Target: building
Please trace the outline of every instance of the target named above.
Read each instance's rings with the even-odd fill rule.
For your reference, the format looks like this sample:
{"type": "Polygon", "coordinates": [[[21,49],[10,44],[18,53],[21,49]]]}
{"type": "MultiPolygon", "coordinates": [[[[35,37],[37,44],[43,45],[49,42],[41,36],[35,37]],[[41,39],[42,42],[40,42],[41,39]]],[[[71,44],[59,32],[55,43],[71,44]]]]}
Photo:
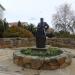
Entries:
{"type": "MultiPolygon", "coordinates": [[[[18,22],[13,22],[9,23],[10,28],[12,26],[17,26],[18,24],[18,22]]],[[[27,26],[29,24],[26,22],[21,22],[21,24],[27,26]]]]}
{"type": "Polygon", "coordinates": [[[5,8],[0,4],[0,19],[3,19],[3,15],[4,15],[5,8]]]}

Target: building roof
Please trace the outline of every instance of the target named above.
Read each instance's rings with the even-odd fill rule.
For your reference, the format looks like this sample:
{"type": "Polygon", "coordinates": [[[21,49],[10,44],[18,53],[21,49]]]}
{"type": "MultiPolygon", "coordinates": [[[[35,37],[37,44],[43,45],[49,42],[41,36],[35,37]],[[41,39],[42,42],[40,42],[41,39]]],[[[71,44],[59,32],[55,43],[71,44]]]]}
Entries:
{"type": "MultiPolygon", "coordinates": [[[[17,26],[18,22],[12,22],[8,24],[11,26],[17,26]]],[[[28,25],[28,23],[26,22],[21,22],[22,25],[28,25]]]]}
{"type": "Polygon", "coordinates": [[[0,4],[0,7],[4,10],[6,9],[0,4]]]}

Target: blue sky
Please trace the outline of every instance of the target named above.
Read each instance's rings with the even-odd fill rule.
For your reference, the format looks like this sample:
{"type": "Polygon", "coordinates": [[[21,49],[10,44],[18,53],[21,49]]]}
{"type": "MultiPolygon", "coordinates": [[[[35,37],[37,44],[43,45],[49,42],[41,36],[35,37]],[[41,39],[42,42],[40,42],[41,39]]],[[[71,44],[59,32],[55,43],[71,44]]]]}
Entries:
{"type": "Polygon", "coordinates": [[[20,21],[25,21],[31,23],[29,22],[36,24],[39,22],[39,18],[42,17],[44,18],[46,22],[48,22],[49,25],[52,26],[52,22],[51,24],[52,19],[52,15],[56,12],[56,8],[60,5],[66,3],[72,4],[72,7],[74,11],[75,9],[74,10],[75,4],[75,0],[0,0],[0,2],[5,8],[6,9],[4,17],[5,16],[6,17],[8,22],[12,22],[22,20],[20,21]]]}

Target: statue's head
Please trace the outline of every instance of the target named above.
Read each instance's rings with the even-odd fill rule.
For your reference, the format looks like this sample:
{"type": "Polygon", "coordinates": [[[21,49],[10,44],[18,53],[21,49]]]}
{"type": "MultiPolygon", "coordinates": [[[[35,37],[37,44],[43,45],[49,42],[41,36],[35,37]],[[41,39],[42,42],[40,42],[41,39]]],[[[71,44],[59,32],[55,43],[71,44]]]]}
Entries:
{"type": "Polygon", "coordinates": [[[44,19],[42,18],[40,18],[40,22],[44,22],[44,19]]]}

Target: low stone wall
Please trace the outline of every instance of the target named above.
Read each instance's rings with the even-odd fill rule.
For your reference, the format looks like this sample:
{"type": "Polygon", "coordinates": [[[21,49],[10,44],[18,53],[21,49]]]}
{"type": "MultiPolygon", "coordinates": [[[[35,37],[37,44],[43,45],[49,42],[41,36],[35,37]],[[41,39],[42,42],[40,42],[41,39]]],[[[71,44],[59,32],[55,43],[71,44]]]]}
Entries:
{"type": "Polygon", "coordinates": [[[75,48],[75,39],[71,38],[50,38],[52,39],[47,39],[47,44],[50,45],[57,47],[61,47],[70,48],[75,48]]]}
{"type": "MultiPolygon", "coordinates": [[[[35,38],[0,38],[0,48],[7,48],[20,47],[24,47],[35,46],[36,42],[35,44],[35,38]]],[[[64,47],[71,48],[75,48],[75,39],[65,38],[47,38],[47,40],[46,44],[49,45],[55,46],[58,47],[64,47]]]]}
{"type": "Polygon", "coordinates": [[[20,47],[28,47],[26,46],[30,47],[28,46],[34,46],[35,44],[35,39],[33,38],[0,38],[0,48],[7,48],[20,47]]]}
{"type": "Polygon", "coordinates": [[[59,55],[51,57],[46,57],[32,56],[20,54],[22,53],[18,50],[19,51],[16,51],[13,55],[13,60],[16,65],[17,63],[17,65],[22,67],[25,68],[37,69],[37,70],[41,69],[45,70],[43,69],[48,70],[54,70],[59,68],[63,68],[71,64],[72,59],[71,58],[71,57],[68,52],[63,51],[63,53],[59,55]]]}

